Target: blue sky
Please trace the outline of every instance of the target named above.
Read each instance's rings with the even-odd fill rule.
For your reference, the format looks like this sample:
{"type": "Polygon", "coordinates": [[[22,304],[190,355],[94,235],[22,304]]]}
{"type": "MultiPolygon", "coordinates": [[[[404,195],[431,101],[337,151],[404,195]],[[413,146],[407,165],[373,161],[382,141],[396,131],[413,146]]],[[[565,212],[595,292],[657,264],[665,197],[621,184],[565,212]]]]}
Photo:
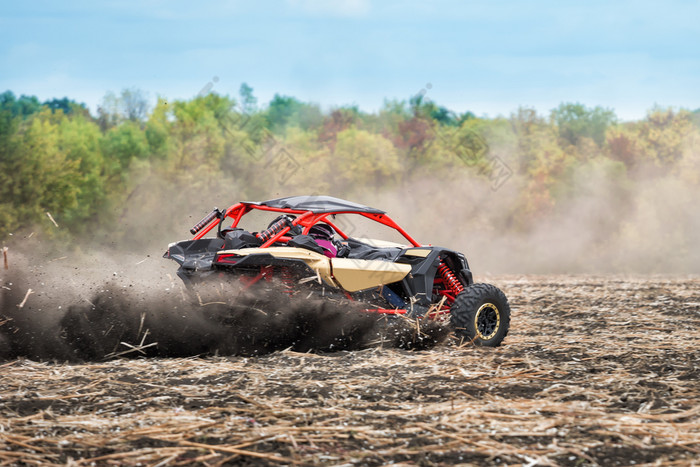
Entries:
{"type": "Polygon", "coordinates": [[[94,110],[106,92],[135,87],[147,92],[150,97],[191,98],[210,82],[214,91],[236,97],[242,81],[251,85],[262,104],[278,93],[321,104],[324,109],[353,103],[368,111],[378,110],[386,99],[405,99],[426,88],[426,97],[453,110],[491,116],[508,115],[520,106],[534,107],[543,114],[565,101],[612,108],[623,119],[641,118],[654,105],[700,109],[700,1],[492,1],[342,0],[216,1],[114,0],[110,1],[2,2],[0,9],[0,92],[9,89],[18,94],[35,94],[41,99],[67,96],[88,104],[94,110]]]}

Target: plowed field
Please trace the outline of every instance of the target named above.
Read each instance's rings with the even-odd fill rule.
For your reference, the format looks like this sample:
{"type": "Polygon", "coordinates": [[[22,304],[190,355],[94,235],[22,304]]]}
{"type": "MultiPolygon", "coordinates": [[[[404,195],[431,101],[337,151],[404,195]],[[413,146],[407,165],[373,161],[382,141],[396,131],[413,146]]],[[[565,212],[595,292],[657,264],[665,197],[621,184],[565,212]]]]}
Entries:
{"type": "Polygon", "coordinates": [[[700,280],[692,278],[655,278],[528,276],[489,279],[505,291],[512,305],[511,331],[501,347],[493,349],[462,345],[450,339],[428,350],[410,351],[387,347],[326,353],[280,351],[261,356],[119,359],[85,363],[40,362],[22,359],[0,361],[0,465],[30,464],[145,465],[457,465],[700,465],[700,280]]]}

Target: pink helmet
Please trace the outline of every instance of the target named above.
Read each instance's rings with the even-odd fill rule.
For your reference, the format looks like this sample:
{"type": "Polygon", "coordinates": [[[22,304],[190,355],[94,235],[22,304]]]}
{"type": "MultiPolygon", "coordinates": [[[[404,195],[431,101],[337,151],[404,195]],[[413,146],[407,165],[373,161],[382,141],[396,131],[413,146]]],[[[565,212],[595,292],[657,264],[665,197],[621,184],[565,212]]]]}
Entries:
{"type": "Polygon", "coordinates": [[[337,249],[332,241],[335,233],[334,229],[326,223],[320,223],[311,227],[308,234],[315,240],[318,245],[322,247],[326,256],[333,259],[337,254],[337,249]]]}

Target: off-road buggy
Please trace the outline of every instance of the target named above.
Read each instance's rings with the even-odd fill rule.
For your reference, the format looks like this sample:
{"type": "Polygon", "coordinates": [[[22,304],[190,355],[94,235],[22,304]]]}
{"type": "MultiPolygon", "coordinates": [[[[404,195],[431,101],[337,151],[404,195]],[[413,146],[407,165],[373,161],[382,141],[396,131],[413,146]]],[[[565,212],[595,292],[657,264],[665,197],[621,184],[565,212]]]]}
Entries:
{"type": "Polygon", "coordinates": [[[197,284],[218,277],[234,278],[246,288],[262,282],[276,284],[287,294],[300,297],[325,297],[358,301],[366,312],[428,319],[448,316],[457,336],[478,345],[498,347],[508,332],[510,317],[509,303],[503,292],[493,285],[474,282],[467,260],[463,254],[449,249],[418,243],[383,211],[351,202],[327,196],[296,196],[260,202],[241,202],[222,211],[216,208],[192,228],[193,239],[170,244],[164,256],[180,264],[177,274],[189,288],[196,288],[197,284]],[[364,234],[373,234],[377,227],[400,238],[398,242],[366,238],[364,234]],[[249,227],[245,220],[256,217],[259,225],[249,227]],[[216,234],[205,238],[214,229],[216,234]]]}

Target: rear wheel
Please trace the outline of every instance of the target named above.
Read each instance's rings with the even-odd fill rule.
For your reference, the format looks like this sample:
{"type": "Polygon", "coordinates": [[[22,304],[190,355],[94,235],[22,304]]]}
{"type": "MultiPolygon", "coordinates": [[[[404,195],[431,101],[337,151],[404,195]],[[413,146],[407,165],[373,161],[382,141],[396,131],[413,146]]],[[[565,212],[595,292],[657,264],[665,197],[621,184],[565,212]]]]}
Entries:
{"type": "Polygon", "coordinates": [[[456,298],[450,308],[451,322],[457,336],[476,345],[495,347],[499,345],[508,333],[510,320],[510,306],[504,293],[494,285],[480,283],[466,287],[456,298]]]}

